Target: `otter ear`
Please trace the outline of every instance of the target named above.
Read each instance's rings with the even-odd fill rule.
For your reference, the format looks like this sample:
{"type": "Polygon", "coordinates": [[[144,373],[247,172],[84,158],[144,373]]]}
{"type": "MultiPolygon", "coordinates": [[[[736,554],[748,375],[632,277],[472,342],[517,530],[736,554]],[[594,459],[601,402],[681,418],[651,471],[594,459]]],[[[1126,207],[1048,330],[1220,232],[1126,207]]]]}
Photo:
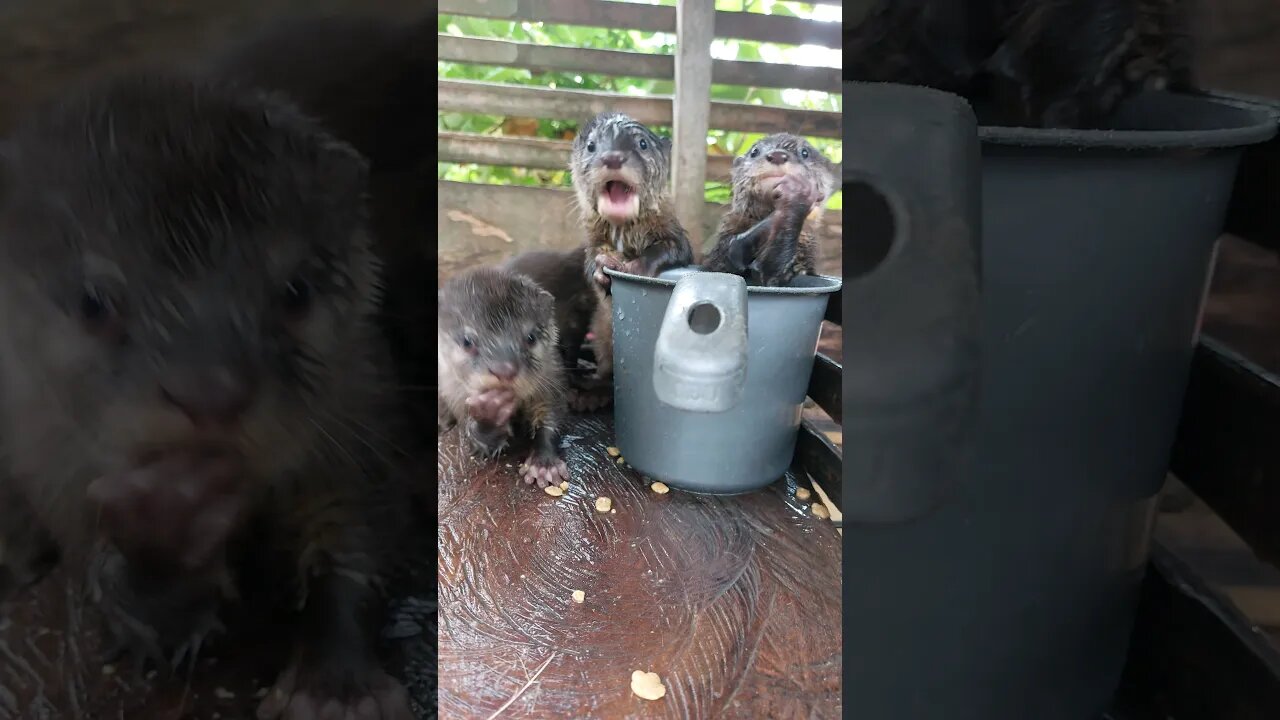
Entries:
{"type": "Polygon", "coordinates": [[[746,154],[741,154],[743,155],[738,155],[733,158],[731,165],[735,169],[741,166],[745,162],[746,154]]]}

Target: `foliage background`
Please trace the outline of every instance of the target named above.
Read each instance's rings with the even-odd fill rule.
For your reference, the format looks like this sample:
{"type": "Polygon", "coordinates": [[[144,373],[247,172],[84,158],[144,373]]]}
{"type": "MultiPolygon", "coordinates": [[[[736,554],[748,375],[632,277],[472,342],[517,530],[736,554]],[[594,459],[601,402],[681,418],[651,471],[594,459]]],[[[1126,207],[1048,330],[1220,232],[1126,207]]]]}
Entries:
{"type": "MultiPolygon", "coordinates": [[[[441,14],[438,32],[452,35],[509,40],[526,43],[674,55],[675,35],[605,28],[504,21],[441,14]]],[[[438,62],[439,78],[612,92],[633,95],[673,95],[673,81],[558,72],[544,73],[517,68],[438,62]]],[[[575,136],[577,121],[493,116],[450,112],[438,114],[438,129],[444,131],[568,140],[575,136]]],[[[839,50],[746,41],[716,39],[711,52],[716,59],[839,66],[839,50]]],[[[712,100],[841,112],[841,96],[821,92],[712,84],[712,100]]],[[[442,163],[437,164],[439,179],[481,183],[546,186],[570,186],[569,171],[442,163]]],[[[785,0],[716,0],[716,9],[802,17],[839,20],[839,8],[785,0]]],[[[708,154],[736,155],[750,147],[762,134],[712,130],[708,138],[708,154]]],[[[841,162],[841,144],[838,140],[808,138],[834,161],[841,162]]],[[[706,197],[711,202],[727,202],[730,193],[725,183],[707,182],[706,197]]],[[[827,205],[834,210],[842,207],[839,191],[827,205]]],[[[677,0],[648,0],[648,4],[674,6],[677,0]]],[[[654,127],[657,132],[670,134],[670,128],[654,127]]]]}

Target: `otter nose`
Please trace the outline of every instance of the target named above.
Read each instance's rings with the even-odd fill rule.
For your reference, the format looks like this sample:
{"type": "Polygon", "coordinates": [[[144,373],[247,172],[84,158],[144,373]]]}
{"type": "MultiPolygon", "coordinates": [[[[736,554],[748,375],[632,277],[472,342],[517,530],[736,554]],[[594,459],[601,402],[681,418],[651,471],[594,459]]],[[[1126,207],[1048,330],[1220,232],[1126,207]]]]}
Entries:
{"type": "Polygon", "coordinates": [[[512,362],[499,362],[491,365],[489,369],[490,374],[503,381],[508,382],[513,381],[518,374],[518,368],[516,364],[512,362]]]}
{"type": "Polygon", "coordinates": [[[788,152],[780,150],[776,150],[767,154],[766,157],[769,162],[776,165],[780,165],[785,164],[789,158],[788,152]]]}
{"type": "Polygon", "coordinates": [[[602,154],[601,161],[608,169],[615,170],[620,168],[624,163],[626,159],[626,154],[618,151],[613,151],[602,154]]]}
{"type": "Polygon", "coordinates": [[[237,420],[249,406],[252,398],[252,385],[246,377],[224,368],[203,371],[184,370],[170,372],[160,383],[161,394],[164,400],[183,411],[195,424],[230,424],[237,420]]]}

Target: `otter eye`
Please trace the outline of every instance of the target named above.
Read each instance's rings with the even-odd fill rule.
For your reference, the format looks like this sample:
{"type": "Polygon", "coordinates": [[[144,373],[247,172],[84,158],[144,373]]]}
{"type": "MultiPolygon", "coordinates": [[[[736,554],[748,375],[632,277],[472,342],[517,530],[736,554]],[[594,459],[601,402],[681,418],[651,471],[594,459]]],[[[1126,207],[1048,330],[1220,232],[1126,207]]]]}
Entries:
{"type": "Polygon", "coordinates": [[[527,334],[525,339],[528,345],[533,346],[537,341],[537,337],[536,333],[531,331],[527,334]]]}
{"type": "Polygon", "coordinates": [[[463,336],[460,340],[461,346],[465,349],[470,350],[474,348],[475,344],[471,338],[463,336]]]}
{"type": "Polygon", "coordinates": [[[639,148],[642,150],[647,150],[649,146],[647,140],[643,139],[639,139],[639,148]]]}
{"type": "Polygon", "coordinates": [[[588,141],[586,148],[589,153],[594,153],[596,149],[596,143],[593,141],[588,141]]]}
{"type": "Polygon", "coordinates": [[[312,297],[311,286],[303,279],[293,279],[286,287],[282,297],[282,302],[286,311],[295,314],[301,314],[309,308],[312,297]]]}
{"type": "Polygon", "coordinates": [[[810,150],[806,147],[802,147],[800,150],[800,155],[802,159],[808,159],[810,155],[810,150]]]}
{"type": "Polygon", "coordinates": [[[754,158],[758,157],[760,151],[758,147],[753,147],[749,153],[749,157],[754,158]]]}

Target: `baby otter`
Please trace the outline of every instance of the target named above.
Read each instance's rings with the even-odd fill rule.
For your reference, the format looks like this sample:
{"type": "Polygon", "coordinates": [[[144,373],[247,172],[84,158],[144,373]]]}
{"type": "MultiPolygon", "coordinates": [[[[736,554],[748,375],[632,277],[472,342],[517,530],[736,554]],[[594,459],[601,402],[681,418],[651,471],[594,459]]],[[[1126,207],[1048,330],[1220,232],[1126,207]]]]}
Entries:
{"type": "Polygon", "coordinates": [[[411,717],[405,689],[379,669],[373,651],[381,563],[407,525],[388,522],[400,491],[389,469],[402,431],[384,344],[374,318],[380,279],[366,224],[366,165],[359,155],[280,99],[211,82],[139,73],[80,90],[39,110],[19,127],[0,163],[6,191],[0,202],[0,431],[6,490],[19,494],[74,568],[84,568],[111,635],[131,651],[171,658],[194,657],[205,634],[218,627],[218,607],[246,557],[277,559],[270,575],[284,578],[297,619],[294,657],[258,710],[261,718],[411,717]]]}
{"type": "Polygon", "coordinates": [[[816,237],[822,218],[823,206],[835,187],[835,166],[822,153],[801,137],[779,132],[760,139],[744,155],[734,158],[731,178],[733,189],[730,207],[717,229],[716,242],[703,264],[706,270],[738,274],[765,286],[787,286],[797,274],[814,274],[818,250],[816,237]]]}
{"type": "Polygon", "coordinates": [[[655,276],[667,270],[693,263],[692,247],[674,209],[669,186],[670,166],[670,142],[627,115],[614,112],[600,113],[581,127],[572,144],[570,164],[572,178],[586,231],[585,275],[598,287],[599,306],[592,324],[593,346],[597,361],[597,379],[608,379],[612,372],[612,310],[608,297],[609,279],[601,270],[607,267],[645,276],[655,276]]]}
{"type": "Polygon", "coordinates": [[[513,422],[525,427],[532,437],[533,449],[520,470],[524,481],[543,487],[568,479],[568,469],[558,450],[558,426],[565,414],[565,387],[560,358],[553,296],[527,277],[502,268],[480,267],[451,278],[438,293],[438,429],[448,429],[460,422],[475,454],[493,458],[505,448],[513,433],[513,422]]]}
{"type": "Polygon", "coordinates": [[[984,0],[967,4],[935,0],[881,0],[860,23],[849,25],[845,35],[846,77],[852,80],[919,84],[962,95],[979,107],[990,103],[995,116],[983,120],[992,124],[1063,128],[1101,127],[1124,98],[1146,89],[1192,90],[1194,86],[1189,0],[1091,0],[1087,2],[1060,2],[1056,0],[984,0]]]}

